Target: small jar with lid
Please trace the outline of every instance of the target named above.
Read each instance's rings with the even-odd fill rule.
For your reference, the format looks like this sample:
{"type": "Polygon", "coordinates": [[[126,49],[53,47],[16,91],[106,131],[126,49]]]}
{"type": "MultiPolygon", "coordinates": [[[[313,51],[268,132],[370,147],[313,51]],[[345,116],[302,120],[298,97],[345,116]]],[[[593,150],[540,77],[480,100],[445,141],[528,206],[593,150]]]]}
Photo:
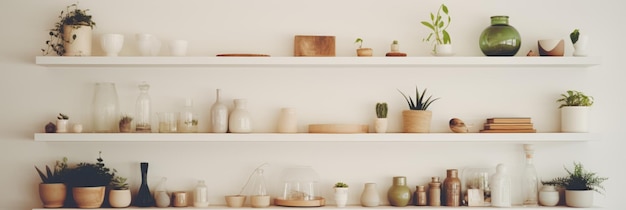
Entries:
{"type": "Polygon", "coordinates": [[[428,205],[431,206],[441,206],[441,182],[439,181],[440,177],[433,177],[432,176],[430,184],[429,182],[428,197],[428,205]]]}

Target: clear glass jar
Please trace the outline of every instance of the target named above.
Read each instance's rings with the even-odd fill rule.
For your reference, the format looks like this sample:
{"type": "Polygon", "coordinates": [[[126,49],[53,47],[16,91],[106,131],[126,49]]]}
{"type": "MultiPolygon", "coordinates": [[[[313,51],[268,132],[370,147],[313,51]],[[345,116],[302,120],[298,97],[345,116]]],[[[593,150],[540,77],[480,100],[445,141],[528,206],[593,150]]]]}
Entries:
{"type": "Polygon", "coordinates": [[[319,182],[319,175],[309,166],[299,166],[285,169],[284,176],[283,174],[282,191],[275,200],[275,204],[281,206],[322,206],[324,205],[318,184],[319,182]]]}
{"type": "Polygon", "coordinates": [[[139,86],[140,93],[137,99],[136,104],[136,108],[135,131],[142,133],[147,133],[151,132],[151,102],[150,97],[148,93],[150,85],[143,81],[139,86]]]}
{"type": "Polygon", "coordinates": [[[193,100],[188,98],[185,102],[185,105],[183,109],[180,113],[180,116],[178,120],[178,131],[182,133],[193,133],[197,132],[198,126],[198,117],[194,110],[193,105],[193,100]]]}
{"type": "Polygon", "coordinates": [[[538,206],[538,190],[539,182],[536,170],[534,166],[533,161],[534,149],[532,145],[526,144],[524,145],[525,155],[525,164],[522,176],[522,181],[521,185],[522,193],[522,206],[538,206]]]}
{"type": "Polygon", "coordinates": [[[119,119],[119,106],[118,97],[116,89],[115,83],[106,82],[102,83],[96,83],[93,101],[92,115],[93,123],[93,131],[97,133],[106,133],[117,132],[119,127],[118,125],[119,119]]]}

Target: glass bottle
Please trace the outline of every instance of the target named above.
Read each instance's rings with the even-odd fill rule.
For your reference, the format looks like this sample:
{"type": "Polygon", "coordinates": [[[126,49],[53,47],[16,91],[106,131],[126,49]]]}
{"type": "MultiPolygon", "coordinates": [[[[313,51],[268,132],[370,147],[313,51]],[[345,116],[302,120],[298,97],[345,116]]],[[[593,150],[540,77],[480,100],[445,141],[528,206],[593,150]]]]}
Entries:
{"type": "Polygon", "coordinates": [[[231,133],[248,133],[252,132],[251,116],[247,109],[247,103],[246,99],[235,99],[234,101],[235,105],[235,109],[231,113],[229,119],[229,129],[231,133]]]}
{"type": "Polygon", "coordinates": [[[228,122],[229,118],[228,107],[224,104],[220,102],[220,89],[216,89],[216,100],[214,104],[212,105],[211,110],[211,131],[214,133],[226,133],[228,130],[228,122]]]}
{"type": "Polygon", "coordinates": [[[389,188],[387,196],[390,204],[391,206],[395,206],[402,207],[407,206],[411,199],[411,192],[410,188],[406,185],[406,177],[402,176],[395,176],[397,177],[393,177],[393,185],[389,188]]]}
{"type": "Polygon", "coordinates": [[[490,183],[491,195],[491,205],[495,207],[511,207],[511,181],[510,177],[507,172],[505,164],[498,164],[496,168],[496,173],[494,174],[490,183]]]}
{"type": "Polygon", "coordinates": [[[207,207],[209,206],[208,193],[208,188],[205,184],[205,181],[203,180],[199,180],[197,185],[194,191],[194,204],[193,202],[194,207],[207,207]]]}
{"type": "Polygon", "coordinates": [[[479,43],[480,48],[483,53],[488,56],[513,56],[519,51],[521,44],[521,37],[517,30],[512,26],[510,26],[508,22],[509,16],[491,16],[491,25],[485,29],[480,36],[479,43]]]}
{"type": "Polygon", "coordinates": [[[432,176],[431,181],[429,184],[428,195],[428,205],[431,206],[441,206],[441,184],[439,180],[439,177],[433,177],[432,176]]]}
{"type": "Polygon", "coordinates": [[[92,111],[93,127],[93,131],[97,133],[106,133],[117,132],[119,127],[118,125],[119,119],[119,106],[118,97],[115,84],[116,83],[104,82],[102,83],[96,83],[95,88],[94,97],[92,103],[93,108],[92,111]]]}
{"type": "Polygon", "coordinates": [[[135,199],[135,204],[133,205],[140,207],[151,207],[155,205],[155,201],[151,194],[147,182],[148,162],[141,162],[140,164],[142,181],[137,195],[135,199]]]}
{"type": "Polygon", "coordinates": [[[460,206],[461,204],[461,182],[459,178],[458,177],[458,170],[456,169],[448,169],[447,172],[447,176],[443,183],[443,190],[444,200],[445,206],[460,206]]]}
{"type": "Polygon", "coordinates": [[[254,174],[251,178],[250,193],[249,192],[250,198],[250,203],[252,207],[258,208],[269,207],[270,203],[270,196],[268,195],[266,183],[264,175],[264,171],[262,168],[265,164],[255,170],[254,174]]]}
{"type": "Polygon", "coordinates": [[[150,97],[148,93],[150,85],[143,81],[139,86],[140,93],[137,99],[136,104],[136,132],[143,133],[147,133],[151,132],[151,102],[150,97]]]}
{"type": "Polygon", "coordinates": [[[533,146],[529,144],[524,144],[525,156],[525,165],[522,176],[522,181],[521,185],[522,193],[522,206],[538,206],[538,187],[539,183],[537,173],[533,163],[534,150],[533,146]]]}
{"type": "Polygon", "coordinates": [[[178,123],[178,131],[182,133],[193,133],[197,132],[198,124],[198,119],[197,115],[194,111],[193,104],[193,100],[189,98],[185,100],[185,105],[183,109],[180,113],[180,115],[178,123]]]}
{"type": "Polygon", "coordinates": [[[161,180],[154,193],[154,197],[156,206],[162,208],[169,207],[171,202],[171,198],[168,192],[166,187],[167,179],[166,177],[162,177],[161,180]]]}

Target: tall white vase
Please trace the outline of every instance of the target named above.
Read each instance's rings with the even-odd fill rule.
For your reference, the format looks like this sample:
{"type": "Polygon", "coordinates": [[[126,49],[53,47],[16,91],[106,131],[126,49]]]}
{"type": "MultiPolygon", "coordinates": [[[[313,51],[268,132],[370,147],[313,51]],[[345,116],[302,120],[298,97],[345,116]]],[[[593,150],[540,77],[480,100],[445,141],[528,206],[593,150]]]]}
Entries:
{"type": "Polygon", "coordinates": [[[220,101],[220,89],[216,89],[216,100],[214,104],[212,105],[211,110],[211,122],[212,132],[215,133],[226,133],[228,130],[229,118],[228,107],[220,101]]]}
{"type": "Polygon", "coordinates": [[[63,29],[64,31],[63,36],[66,42],[63,43],[65,51],[63,55],[66,56],[90,56],[92,49],[92,29],[90,26],[74,25],[65,25],[63,29]]]}
{"type": "Polygon", "coordinates": [[[586,106],[566,106],[561,108],[561,132],[576,133],[583,133],[588,132],[588,127],[590,107],[586,106]]]}
{"type": "Polygon", "coordinates": [[[252,132],[252,127],[251,116],[247,109],[247,99],[235,99],[234,101],[235,105],[235,109],[231,113],[229,119],[229,131],[232,133],[248,133],[252,132]]]}
{"type": "Polygon", "coordinates": [[[361,205],[365,207],[374,207],[379,206],[380,202],[380,196],[378,192],[377,185],[376,183],[365,183],[363,192],[362,193],[360,199],[361,205]]]}

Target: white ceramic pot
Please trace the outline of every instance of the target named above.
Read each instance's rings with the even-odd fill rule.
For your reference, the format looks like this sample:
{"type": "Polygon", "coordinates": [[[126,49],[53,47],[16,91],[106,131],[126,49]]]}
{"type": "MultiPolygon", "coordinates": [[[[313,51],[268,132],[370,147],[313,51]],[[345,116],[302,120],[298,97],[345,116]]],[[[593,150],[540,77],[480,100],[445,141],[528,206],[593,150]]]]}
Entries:
{"type": "Polygon", "coordinates": [[[388,126],[388,119],[386,118],[376,118],[374,124],[374,129],[376,133],[386,133],[388,126]]]}
{"type": "Polygon", "coordinates": [[[565,193],[565,199],[566,205],[570,207],[585,208],[590,207],[593,205],[593,201],[594,191],[592,190],[566,190],[565,193]]]}
{"type": "Polygon", "coordinates": [[[566,106],[561,108],[561,132],[574,133],[584,133],[588,132],[588,127],[590,107],[586,106],[566,106]]]}
{"type": "Polygon", "coordinates": [[[174,40],[172,41],[171,41],[169,46],[170,52],[172,56],[186,56],[188,47],[188,41],[184,40],[174,40]]]}
{"type": "Polygon", "coordinates": [[[345,207],[347,203],[348,197],[348,192],[349,188],[334,188],[335,192],[334,196],[337,207],[345,207]]]}
{"type": "Polygon", "coordinates": [[[277,128],[278,133],[297,133],[297,117],[295,108],[282,108],[280,112],[279,117],[277,128]]]}
{"type": "Polygon", "coordinates": [[[252,127],[251,116],[247,109],[247,99],[235,99],[234,101],[235,105],[235,109],[231,113],[229,117],[229,131],[232,133],[248,133],[252,132],[252,127]]]}
{"type": "Polygon", "coordinates": [[[90,26],[70,25],[64,25],[64,35],[65,39],[70,39],[63,43],[65,51],[64,56],[90,56],[92,49],[92,29],[90,26]],[[72,39],[73,36],[76,39],[72,39]]]}
{"type": "Polygon", "coordinates": [[[56,127],[57,125],[57,129],[56,132],[59,133],[66,133],[68,132],[69,120],[57,120],[56,127]]]}
{"type": "Polygon", "coordinates": [[[544,185],[541,189],[539,193],[539,203],[543,206],[555,206],[558,204],[559,200],[559,193],[555,188],[554,186],[550,185],[544,185]]]}
{"type": "Polygon", "coordinates": [[[120,34],[103,34],[100,41],[101,41],[101,46],[107,57],[108,56],[118,56],[118,53],[122,50],[124,42],[124,35],[120,34]]]}
{"type": "Polygon", "coordinates": [[[365,207],[374,207],[379,206],[380,202],[380,195],[378,194],[377,185],[376,183],[365,183],[363,192],[362,193],[360,199],[361,205],[365,207]]]}
{"type": "Polygon", "coordinates": [[[582,33],[579,37],[578,41],[573,45],[575,50],[574,51],[573,55],[576,56],[587,56],[587,49],[588,41],[589,37],[586,35],[582,35],[582,33]]]}
{"type": "Polygon", "coordinates": [[[453,53],[453,49],[451,44],[436,44],[435,47],[435,55],[438,56],[451,56],[455,53],[453,53]]]}
{"type": "Polygon", "coordinates": [[[130,190],[126,189],[128,190],[110,190],[108,199],[111,206],[111,207],[118,208],[124,208],[129,206],[131,202],[131,194],[130,190]]]}

